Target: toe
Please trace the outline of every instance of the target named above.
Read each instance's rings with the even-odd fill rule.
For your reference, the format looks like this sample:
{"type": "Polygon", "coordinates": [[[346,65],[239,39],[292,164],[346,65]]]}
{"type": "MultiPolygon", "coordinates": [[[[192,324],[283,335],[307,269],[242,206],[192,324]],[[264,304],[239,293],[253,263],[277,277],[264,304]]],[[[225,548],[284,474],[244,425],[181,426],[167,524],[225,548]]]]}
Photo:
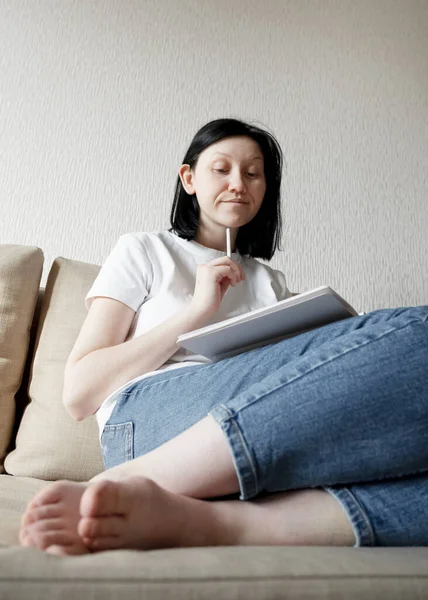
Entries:
{"type": "Polygon", "coordinates": [[[31,508],[27,508],[26,512],[22,515],[21,520],[21,527],[25,527],[30,524],[34,522],[36,520],[34,514],[34,512],[38,509],[35,506],[31,508]]]}
{"type": "Polygon", "coordinates": [[[28,547],[32,547],[37,546],[36,542],[26,530],[24,530],[20,532],[19,537],[19,541],[21,546],[28,547]]]}
{"type": "Polygon", "coordinates": [[[41,549],[44,549],[53,543],[64,544],[68,544],[72,542],[72,540],[77,538],[76,534],[73,536],[71,532],[65,529],[63,521],[59,519],[52,519],[50,520],[42,520],[28,526],[27,527],[24,535],[27,540],[26,545],[36,546],[41,549]]]}
{"type": "Polygon", "coordinates": [[[35,522],[27,526],[26,531],[31,535],[36,535],[42,532],[48,531],[53,530],[51,531],[65,530],[64,521],[61,517],[56,519],[54,518],[52,519],[46,519],[35,522]]]}
{"type": "Polygon", "coordinates": [[[52,504],[59,501],[62,497],[65,488],[68,483],[66,480],[61,480],[53,483],[49,485],[36,494],[33,499],[29,503],[27,509],[31,509],[44,504],[52,504]]]}
{"type": "Polygon", "coordinates": [[[86,543],[90,551],[94,553],[103,551],[108,550],[120,549],[124,548],[122,539],[118,537],[103,537],[101,538],[97,538],[93,540],[88,539],[86,543]]]}
{"type": "Polygon", "coordinates": [[[69,549],[72,547],[63,546],[56,544],[57,545],[53,544],[45,548],[45,552],[52,555],[63,556],[70,554],[69,553],[69,549]]]}
{"type": "Polygon", "coordinates": [[[48,549],[47,548],[52,545],[71,546],[76,542],[76,535],[73,536],[69,531],[63,530],[51,530],[49,531],[29,532],[33,540],[33,545],[35,545],[42,550],[48,549]]]}
{"type": "Polygon", "coordinates": [[[37,529],[35,529],[36,521],[32,521],[27,523],[25,526],[21,526],[19,534],[19,540],[22,546],[37,546],[37,541],[33,534],[37,533],[37,529]]]}
{"type": "Polygon", "coordinates": [[[45,550],[46,553],[59,556],[76,555],[80,555],[89,553],[91,549],[87,548],[83,543],[81,544],[65,545],[53,544],[47,547],[45,550]]]}
{"type": "Polygon", "coordinates": [[[158,487],[153,481],[147,478],[139,476],[133,476],[119,481],[112,481],[108,480],[96,481],[88,486],[82,496],[80,503],[80,513],[81,517],[119,516],[128,513],[130,508],[130,504],[134,496],[134,490],[137,489],[147,497],[152,493],[153,489],[158,487]]]}
{"type": "Polygon", "coordinates": [[[92,539],[102,537],[115,537],[119,536],[123,530],[125,523],[124,517],[110,516],[106,517],[97,518],[87,517],[81,518],[78,527],[78,533],[81,538],[87,538],[92,539]]]}
{"type": "Polygon", "coordinates": [[[24,531],[27,526],[33,522],[34,522],[34,520],[31,515],[31,512],[25,513],[25,514],[21,516],[20,523],[20,531],[24,531]]]}
{"type": "Polygon", "coordinates": [[[61,516],[64,511],[60,503],[54,504],[48,504],[33,508],[27,515],[23,523],[24,527],[28,525],[32,524],[38,521],[55,518],[61,516]]]}
{"type": "Polygon", "coordinates": [[[102,480],[89,485],[82,496],[80,504],[80,513],[82,517],[94,517],[106,515],[116,514],[118,513],[119,499],[119,491],[117,482],[106,480],[102,480]]]}
{"type": "Polygon", "coordinates": [[[53,483],[40,491],[33,498],[28,504],[24,513],[21,519],[21,525],[24,526],[34,521],[33,515],[35,510],[45,505],[52,505],[60,501],[63,496],[65,488],[68,483],[66,480],[62,481],[62,480],[53,483]]]}

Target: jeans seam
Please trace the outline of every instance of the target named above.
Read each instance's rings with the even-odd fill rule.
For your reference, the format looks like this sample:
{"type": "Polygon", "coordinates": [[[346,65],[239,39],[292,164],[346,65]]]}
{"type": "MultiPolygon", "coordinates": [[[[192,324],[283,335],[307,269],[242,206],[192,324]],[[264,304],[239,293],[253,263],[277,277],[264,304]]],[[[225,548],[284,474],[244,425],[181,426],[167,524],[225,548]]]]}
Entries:
{"type": "MultiPolygon", "coordinates": [[[[387,482],[388,480],[392,480],[420,475],[427,472],[428,468],[424,467],[415,471],[408,471],[399,473],[392,476],[377,477],[375,481],[382,482],[387,482]]],[[[356,484],[362,484],[367,482],[364,480],[360,480],[357,481],[352,482],[356,484]]]]}
{"type": "Polygon", "coordinates": [[[353,493],[346,487],[338,489],[331,486],[325,486],[323,489],[336,499],[341,505],[345,512],[352,527],[356,540],[354,547],[369,546],[375,546],[375,535],[369,518],[367,513],[353,493]]]}
{"type": "Polygon", "coordinates": [[[114,430],[114,431],[121,430],[124,432],[124,451],[126,460],[133,460],[133,423],[129,421],[124,422],[111,424],[107,422],[105,426],[101,435],[101,444],[103,455],[103,462],[104,460],[104,455],[108,452],[104,442],[107,432],[114,430]]]}
{"type": "Polygon", "coordinates": [[[133,458],[133,426],[131,422],[130,424],[129,422],[129,427],[127,422],[126,433],[127,445],[126,454],[129,461],[133,458]]]}
{"type": "Polygon", "coordinates": [[[209,415],[219,424],[228,440],[229,445],[232,455],[236,473],[240,484],[240,489],[241,493],[240,500],[246,500],[257,495],[259,491],[258,479],[256,469],[247,445],[239,426],[227,406],[222,403],[209,412],[209,415]],[[244,458],[249,469],[252,481],[248,484],[247,481],[248,477],[243,476],[242,472],[239,468],[240,461],[244,458]],[[238,453],[234,447],[233,442],[238,445],[242,453],[242,459],[238,458],[238,453]],[[224,429],[222,425],[226,423],[232,426],[232,431],[228,433],[224,429]]]}
{"type": "Polygon", "coordinates": [[[402,329],[412,323],[418,323],[422,321],[419,319],[415,319],[399,327],[396,327],[385,332],[378,336],[379,337],[369,339],[342,352],[319,363],[302,373],[297,374],[297,375],[285,382],[280,383],[275,387],[271,388],[268,392],[263,392],[251,401],[238,408],[234,408],[234,413],[237,415],[245,409],[251,406],[267,395],[294,382],[321,367],[343,356],[368,344],[383,338],[384,337],[389,334],[402,329]]]}

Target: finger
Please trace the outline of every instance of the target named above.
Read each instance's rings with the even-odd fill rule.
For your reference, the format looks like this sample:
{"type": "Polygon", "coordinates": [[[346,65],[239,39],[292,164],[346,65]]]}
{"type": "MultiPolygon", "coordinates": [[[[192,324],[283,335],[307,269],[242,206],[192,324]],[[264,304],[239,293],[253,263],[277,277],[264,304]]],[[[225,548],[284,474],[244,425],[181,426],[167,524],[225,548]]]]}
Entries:
{"type": "Polygon", "coordinates": [[[208,262],[204,264],[206,265],[217,266],[228,265],[233,268],[236,273],[238,277],[238,282],[244,280],[246,277],[243,268],[230,258],[226,255],[223,256],[208,262]]]}
{"type": "Polygon", "coordinates": [[[239,268],[236,267],[238,266],[231,266],[231,272],[233,283],[234,286],[238,284],[241,280],[241,274],[239,268]]]}
{"type": "Polygon", "coordinates": [[[229,279],[232,285],[236,285],[240,281],[240,277],[232,267],[228,265],[221,265],[216,267],[216,275],[217,282],[224,278],[229,279]]]}
{"type": "Polygon", "coordinates": [[[231,263],[230,263],[233,267],[235,269],[240,281],[244,279],[245,279],[245,273],[242,266],[231,259],[230,258],[231,263]]]}
{"type": "Polygon", "coordinates": [[[228,258],[229,262],[230,265],[237,277],[237,282],[241,281],[242,279],[242,274],[240,266],[238,264],[228,257],[225,258],[228,258]]]}
{"type": "Polygon", "coordinates": [[[236,275],[237,279],[237,283],[241,282],[245,277],[243,270],[240,266],[235,263],[233,263],[233,268],[234,272],[236,275]]]}
{"type": "Polygon", "coordinates": [[[213,266],[231,264],[231,263],[235,264],[233,260],[225,254],[224,255],[217,258],[202,264],[207,265],[211,265],[213,266]]]}
{"type": "Polygon", "coordinates": [[[223,297],[230,285],[230,280],[227,278],[225,278],[220,284],[220,288],[222,297],[223,297]]]}
{"type": "Polygon", "coordinates": [[[239,271],[240,269],[239,265],[229,257],[226,254],[218,258],[212,260],[199,266],[217,266],[228,265],[239,271]]]}

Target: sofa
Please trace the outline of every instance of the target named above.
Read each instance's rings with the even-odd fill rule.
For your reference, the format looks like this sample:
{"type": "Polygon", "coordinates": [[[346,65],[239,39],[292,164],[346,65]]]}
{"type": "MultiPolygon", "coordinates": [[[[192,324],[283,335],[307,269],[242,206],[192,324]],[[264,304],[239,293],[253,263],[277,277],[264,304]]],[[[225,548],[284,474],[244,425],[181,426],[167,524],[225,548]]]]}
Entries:
{"type": "Polygon", "coordinates": [[[64,366],[86,315],[84,299],[101,266],[61,257],[54,259],[44,289],[40,286],[44,257],[41,248],[3,243],[0,251],[0,598],[63,599],[163,599],[186,600],[202,598],[229,599],[314,598],[389,598],[428,599],[428,548],[414,547],[368,548],[314,547],[214,547],[144,551],[117,550],[80,556],[61,557],[47,554],[35,548],[20,547],[18,540],[20,518],[29,500],[49,482],[61,479],[85,481],[103,470],[95,416],[79,423],[72,420],[61,402],[64,366]]]}

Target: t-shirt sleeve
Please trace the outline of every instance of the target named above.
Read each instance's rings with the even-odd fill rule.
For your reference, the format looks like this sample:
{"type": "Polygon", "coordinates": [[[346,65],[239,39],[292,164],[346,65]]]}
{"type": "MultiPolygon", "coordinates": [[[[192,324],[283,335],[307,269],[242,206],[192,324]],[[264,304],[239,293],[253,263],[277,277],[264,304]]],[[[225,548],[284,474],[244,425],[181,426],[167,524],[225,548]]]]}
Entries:
{"type": "Polygon", "coordinates": [[[89,310],[94,297],[100,296],[113,298],[122,302],[137,311],[150,291],[152,272],[152,267],[143,241],[131,233],[127,233],[120,237],[103,264],[93,284],[85,298],[85,307],[89,310]]]}

